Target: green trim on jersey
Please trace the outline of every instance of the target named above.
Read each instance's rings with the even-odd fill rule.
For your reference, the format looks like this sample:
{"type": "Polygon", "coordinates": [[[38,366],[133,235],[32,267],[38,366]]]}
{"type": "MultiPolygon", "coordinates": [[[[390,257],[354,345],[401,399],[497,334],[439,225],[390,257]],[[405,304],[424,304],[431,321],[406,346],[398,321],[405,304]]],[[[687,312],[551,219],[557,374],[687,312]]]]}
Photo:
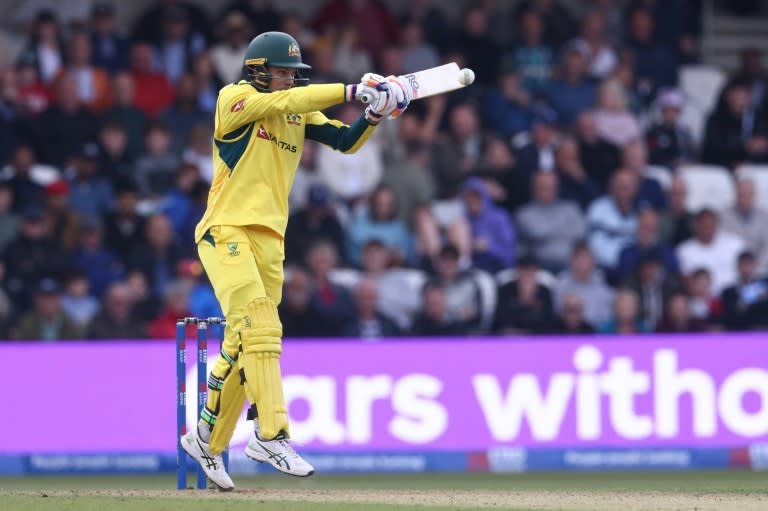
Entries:
{"type": "Polygon", "coordinates": [[[215,144],[218,150],[220,158],[222,159],[230,170],[230,176],[244,153],[247,147],[253,131],[254,123],[249,123],[229,133],[225,134],[222,140],[215,139],[215,144]]]}
{"type": "Polygon", "coordinates": [[[336,126],[330,123],[319,125],[306,123],[305,130],[305,134],[306,138],[316,141],[339,151],[346,152],[350,151],[359,141],[367,129],[374,125],[368,123],[364,116],[360,116],[351,126],[336,126]]]}

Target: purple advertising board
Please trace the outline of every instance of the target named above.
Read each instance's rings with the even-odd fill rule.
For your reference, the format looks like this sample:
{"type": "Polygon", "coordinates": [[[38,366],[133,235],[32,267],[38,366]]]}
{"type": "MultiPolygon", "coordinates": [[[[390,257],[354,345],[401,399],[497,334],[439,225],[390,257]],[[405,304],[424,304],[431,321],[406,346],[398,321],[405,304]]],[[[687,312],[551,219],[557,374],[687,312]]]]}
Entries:
{"type": "MultiPolygon", "coordinates": [[[[352,341],[285,341],[283,359],[284,384],[294,442],[310,453],[481,451],[506,447],[535,448],[739,448],[768,440],[768,339],[762,335],[722,335],[702,336],[611,337],[431,340],[404,339],[375,343],[352,341]]],[[[0,372],[5,383],[2,401],[12,420],[0,421],[0,454],[131,452],[173,453],[175,446],[175,358],[173,342],[0,343],[0,372]]],[[[189,342],[188,389],[195,389],[194,343],[189,342]]],[[[250,428],[242,420],[233,439],[233,446],[246,444],[250,428]]],[[[188,423],[194,422],[193,392],[188,392],[188,423]]],[[[217,343],[209,343],[209,354],[217,353],[217,343]]]]}

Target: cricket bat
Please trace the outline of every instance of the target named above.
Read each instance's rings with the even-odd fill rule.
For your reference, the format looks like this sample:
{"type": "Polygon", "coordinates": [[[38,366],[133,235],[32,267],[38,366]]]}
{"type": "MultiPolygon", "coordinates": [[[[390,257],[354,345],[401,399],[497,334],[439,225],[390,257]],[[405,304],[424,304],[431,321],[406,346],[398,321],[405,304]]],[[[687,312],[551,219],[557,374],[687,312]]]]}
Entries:
{"type": "MultiPolygon", "coordinates": [[[[468,68],[460,69],[454,61],[443,65],[403,75],[400,77],[405,79],[411,86],[413,93],[412,99],[419,99],[449,92],[470,85],[474,80],[475,76],[473,71],[468,68]]],[[[361,102],[366,103],[370,103],[372,97],[368,94],[363,93],[360,97],[361,102]]]]}

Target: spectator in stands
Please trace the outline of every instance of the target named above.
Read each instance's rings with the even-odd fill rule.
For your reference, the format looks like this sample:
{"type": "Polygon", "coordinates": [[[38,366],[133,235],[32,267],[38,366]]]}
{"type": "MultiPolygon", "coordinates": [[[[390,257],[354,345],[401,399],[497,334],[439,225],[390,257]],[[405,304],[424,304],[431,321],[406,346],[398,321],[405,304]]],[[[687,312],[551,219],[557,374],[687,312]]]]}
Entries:
{"type": "MultiPolygon", "coordinates": [[[[355,81],[369,70],[374,67],[370,55],[362,46],[362,38],[358,26],[354,23],[346,23],[340,30],[334,51],[334,71],[343,77],[345,82],[355,81]]],[[[419,67],[411,69],[411,72],[432,67],[438,64],[433,64],[426,67],[419,67]]],[[[418,45],[418,39],[413,42],[418,45]]]]}
{"type": "Polygon", "coordinates": [[[21,340],[36,340],[47,341],[72,340],[81,338],[82,332],[72,320],[63,312],[61,304],[61,293],[60,284],[55,279],[47,277],[40,280],[35,289],[34,309],[21,317],[13,338],[21,340]]]}
{"type": "Polygon", "coordinates": [[[597,9],[590,11],[583,19],[581,26],[581,36],[579,40],[584,42],[587,46],[589,53],[587,66],[589,75],[597,79],[603,79],[610,75],[618,63],[618,57],[616,51],[606,39],[606,34],[611,33],[606,28],[606,18],[603,12],[597,9]]]}
{"type": "Polygon", "coordinates": [[[429,280],[430,283],[441,286],[445,292],[447,321],[462,324],[468,333],[479,331],[481,323],[481,312],[482,297],[480,289],[471,272],[467,270],[462,270],[459,263],[460,254],[455,246],[448,244],[442,248],[435,264],[436,272],[429,280]]]}
{"type": "Polygon", "coordinates": [[[55,13],[49,10],[41,10],[37,14],[28,40],[18,59],[34,62],[42,81],[47,84],[51,83],[63,65],[63,40],[55,13]]]}
{"type": "Polygon", "coordinates": [[[661,235],[659,215],[653,208],[642,208],[637,215],[637,223],[634,241],[626,245],[621,250],[617,270],[617,277],[619,281],[624,281],[632,277],[636,273],[639,263],[648,254],[653,253],[662,262],[664,276],[673,275],[679,273],[679,266],[673,248],[660,240],[661,235]]]}
{"type": "Polygon", "coordinates": [[[480,129],[480,121],[476,110],[471,104],[459,104],[450,111],[450,128],[448,132],[436,140],[434,144],[431,161],[432,165],[432,173],[437,189],[436,194],[438,199],[453,199],[457,197],[463,179],[477,169],[480,163],[482,154],[482,137],[480,129]]]}
{"type": "MultiPolygon", "coordinates": [[[[281,10],[282,12],[278,20],[279,27],[277,30],[293,35],[300,45],[301,48],[311,48],[317,39],[317,36],[310,26],[302,13],[294,10],[290,11],[285,11],[281,10]]],[[[262,33],[264,31],[256,28],[251,32],[254,34],[262,33]]],[[[259,18],[257,23],[262,23],[265,18],[259,18]]],[[[254,19],[247,16],[249,20],[254,19]]],[[[261,0],[254,0],[253,1],[258,2],[261,0]]]]}
{"type": "Polygon", "coordinates": [[[418,336],[430,336],[434,337],[445,336],[459,336],[468,334],[468,329],[461,321],[452,320],[449,316],[447,306],[447,298],[445,290],[442,286],[434,282],[430,282],[425,285],[422,291],[421,296],[422,310],[416,316],[410,331],[411,335],[418,336]]]}
{"type": "Polygon", "coordinates": [[[762,55],[760,49],[756,47],[744,47],[740,53],[740,58],[739,67],[732,80],[737,81],[743,81],[751,86],[751,99],[750,104],[752,109],[756,111],[760,111],[764,114],[768,113],[768,74],[762,64],[762,55]]]}
{"type": "Polygon", "coordinates": [[[201,34],[206,38],[210,36],[212,24],[204,8],[192,2],[175,0],[162,0],[153,3],[134,21],[132,39],[138,41],[159,44],[164,36],[164,26],[168,23],[169,19],[180,18],[184,19],[189,32],[201,34]]]}
{"type": "Polygon", "coordinates": [[[99,131],[99,150],[100,158],[98,166],[109,180],[113,187],[123,180],[133,180],[133,157],[129,154],[128,145],[129,140],[127,132],[124,126],[118,120],[108,120],[103,122],[99,131]]]}
{"type": "Polygon", "coordinates": [[[632,241],[636,230],[637,218],[635,207],[638,185],[638,177],[634,172],[624,169],[618,169],[612,177],[609,193],[594,201],[590,206],[587,212],[587,224],[589,243],[592,251],[598,263],[604,270],[613,271],[618,263],[620,252],[624,245],[632,241]]]}
{"type": "Polygon", "coordinates": [[[703,162],[734,168],[741,162],[760,162],[768,160],[768,118],[750,109],[751,91],[749,83],[744,80],[734,80],[726,88],[724,105],[712,112],[707,121],[702,152],[702,158],[703,162]]]}
{"type": "Polygon", "coordinates": [[[642,139],[637,139],[626,144],[622,149],[622,167],[635,173],[638,176],[639,186],[636,198],[636,207],[641,208],[645,208],[649,207],[661,212],[666,206],[666,197],[663,188],[658,180],[647,176],[647,166],[648,166],[646,145],[642,139]]]}
{"type": "Polygon", "coordinates": [[[127,259],[134,248],[142,242],[146,223],[144,217],[139,214],[138,209],[139,196],[137,187],[130,181],[121,181],[116,188],[115,193],[114,209],[105,215],[104,222],[105,246],[122,259],[123,263],[127,263],[127,259]]]}
{"type": "Polygon", "coordinates": [[[21,140],[21,128],[23,121],[22,115],[24,106],[24,103],[20,95],[19,81],[17,78],[18,75],[13,68],[0,68],[0,140],[3,140],[3,144],[0,144],[0,164],[5,163],[15,151],[21,140]]]}
{"type": "Polygon", "coordinates": [[[409,21],[417,21],[421,26],[426,40],[435,47],[439,53],[443,53],[452,46],[455,29],[452,25],[451,21],[443,10],[438,6],[434,0],[414,0],[407,3],[404,7],[405,11],[401,20],[401,24],[405,24],[409,21]]]}
{"type": "Polygon", "coordinates": [[[128,56],[128,42],[117,33],[114,15],[114,7],[108,2],[98,2],[93,5],[91,13],[91,31],[90,38],[93,51],[92,61],[93,65],[106,69],[109,73],[113,74],[126,69],[128,56]]]}
{"type": "Polygon", "coordinates": [[[705,321],[710,325],[710,329],[718,329],[722,322],[723,306],[718,294],[713,293],[712,277],[710,273],[707,269],[699,268],[690,273],[687,277],[686,281],[687,293],[690,299],[689,304],[691,317],[697,319],[705,321]]]}
{"type": "Polygon", "coordinates": [[[471,232],[472,242],[472,267],[493,273],[511,266],[516,257],[517,247],[517,237],[515,228],[507,212],[494,204],[483,181],[478,178],[471,178],[462,186],[462,195],[471,232]]]}
{"type": "Polygon", "coordinates": [[[559,195],[561,199],[575,203],[582,211],[586,211],[589,206],[600,194],[600,190],[583,166],[579,146],[574,139],[566,137],[562,139],[556,148],[555,155],[556,172],[559,182],[559,195]]]}
{"type": "Polygon", "coordinates": [[[567,265],[573,244],[585,235],[585,222],[584,217],[577,203],[571,201],[558,199],[558,176],[552,172],[539,171],[533,176],[532,189],[533,201],[519,210],[515,218],[522,252],[531,255],[538,260],[543,268],[556,273],[564,269],[567,265]]]}
{"type": "Polygon", "coordinates": [[[100,158],[99,146],[94,142],[89,142],[76,149],[74,156],[71,160],[71,165],[65,169],[64,173],[70,189],[70,208],[83,217],[98,217],[102,216],[112,209],[114,197],[113,187],[109,180],[104,177],[98,166],[100,158]]]}
{"type": "Polygon", "coordinates": [[[202,180],[209,185],[213,180],[214,169],[213,165],[214,153],[214,146],[211,142],[213,139],[213,129],[206,123],[193,125],[189,131],[186,144],[183,149],[182,154],[182,162],[194,165],[199,169],[202,180]]]}
{"type": "Polygon", "coordinates": [[[401,332],[395,321],[378,311],[379,297],[377,280],[364,277],[356,284],[354,297],[356,306],[356,316],[352,322],[348,322],[343,328],[342,335],[346,337],[354,337],[364,341],[374,341],[398,336],[401,332]]]}
{"type": "Polygon", "coordinates": [[[77,98],[81,104],[97,115],[112,105],[112,95],[110,78],[106,70],[92,65],[92,53],[90,37],[86,31],[77,31],[71,35],[67,45],[67,64],[56,77],[69,73],[77,79],[77,98]]]}
{"type": "Polygon", "coordinates": [[[693,215],[687,211],[686,204],[687,187],[685,179],[678,175],[673,177],[671,182],[667,191],[667,208],[661,212],[661,238],[663,242],[675,247],[692,236],[693,215]]]}
{"type": "Polygon", "coordinates": [[[552,330],[553,333],[569,335],[587,334],[594,333],[594,328],[586,320],[584,313],[584,302],[578,295],[572,294],[566,294],[563,298],[563,302],[558,315],[554,322],[552,330]]]}
{"type": "MultiPolygon", "coordinates": [[[[163,298],[164,302],[162,310],[157,315],[149,324],[147,329],[150,337],[154,339],[161,339],[166,340],[174,338],[176,334],[176,322],[178,318],[190,317],[189,302],[191,287],[188,282],[181,280],[171,280],[163,287],[163,298]]],[[[188,339],[196,334],[194,325],[188,325],[186,334],[188,339]]]]}
{"type": "Polygon", "coordinates": [[[639,8],[631,11],[629,15],[627,49],[631,51],[635,72],[638,82],[638,88],[645,98],[650,98],[659,88],[675,86],[677,82],[677,71],[679,64],[680,56],[677,48],[671,49],[658,41],[654,36],[654,20],[650,12],[645,9],[639,8]]]}
{"type": "Polygon", "coordinates": [[[217,78],[223,83],[232,83],[238,81],[242,75],[243,59],[246,48],[252,37],[253,30],[248,18],[240,11],[235,10],[226,14],[220,26],[219,42],[210,49],[212,59],[217,78]]]}
{"type": "Polygon", "coordinates": [[[171,143],[172,138],[168,126],[164,123],[157,121],[148,125],[145,137],[146,152],[137,158],[134,176],[142,197],[147,198],[157,199],[168,193],[172,189],[176,170],[179,166],[180,160],[177,154],[172,150],[171,143]]]}
{"type": "Polygon", "coordinates": [[[579,149],[579,159],[583,168],[600,193],[607,191],[610,178],[615,169],[619,167],[621,159],[618,147],[604,139],[599,133],[594,111],[584,111],[578,115],[576,123],[576,138],[579,149]]]}
{"type": "Polygon", "coordinates": [[[323,334],[318,331],[318,323],[320,319],[312,306],[311,300],[313,293],[311,278],[306,271],[296,265],[286,270],[286,277],[284,288],[283,299],[278,308],[283,330],[284,339],[294,338],[315,337],[323,334]]]}
{"type": "Polygon", "coordinates": [[[141,325],[145,328],[148,323],[153,319],[162,306],[162,302],[160,298],[152,294],[146,275],[138,270],[131,270],[127,275],[124,282],[130,291],[133,304],[133,312],[141,325]]]}
{"type": "Polygon", "coordinates": [[[650,164],[663,166],[672,170],[676,169],[680,164],[695,161],[695,150],[693,140],[689,128],[680,122],[680,118],[684,102],[683,94],[677,89],[662,89],[656,99],[656,106],[658,118],[646,131],[646,139],[650,155],[650,164]]]}
{"type": "Polygon", "coordinates": [[[733,234],[743,239],[751,252],[757,256],[759,274],[768,271],[768,211],[758,207],[755,203],[756,192],[754,183],[751,179],[742,177],[736,180],[736,203],[730,208],[722,212],[722,230],[733,234]]]}
{"type": "Polygon", "coordinates": [[[166,76],[153,70],[152,55],[152,47],[145,43],[137,43],[131,48],[130,61],[130,71],[134,84],[133,105],[144,113],[148,118],[155,118],[159,113],[172,104],[175,94],[173,87],[166,76]]]}
{"type": "Polygon", "coordinates": [[[584,320],[593,327],[600,325],[608,321],[613,300],[613,292],[606,282],[601,270],[595,267],[594,259],[587,243],[582,241],[574,244],[571,252],[569,268],[559,274],[554,287],[554,308],[562,314],[565,303],[565,296],[572,295],[578,297],[582,303],[584,320]]]}
{"type": "MultiPolygon", "coordinates": [[[[5,100],[7,111],[5,115],[17,114],[36,116],[45,111],[53,101],[52,91],[42,82],[35,60],[29,56],[23,56],[17,61],[15,71],[11,68],[7,68],[0,76],[5,75],[3,90],[6,96],[5,100]]],[[[23,132],[23,126],[16,128],[23,132]]],[[[23,134],[17,132],[17,136],[23,134]]]]}
{"type": "MultiPolygon", "coordinates": [[[[171,222],[175,236],[183,245],[189,243],[194,244],[194,226],[199,220],[198,212],[195,203],[195,195],[200,187],[209,190],[209,185],[201,179],[199,170],[194,164],[182,163],[176,171],[175,186],[162,198],[162,210],[168,217],[171,222]]],[[[195,246],[193,246],[193,252],[197,252],[195,246]]]]}
{"type": "MultiPolygon", "coordinates": [[[[221,308],[211,284],[200,262],[197,258],[189,258],[180,260],[177,267],[177,274],[180,280],[188,283],[190,287],[190,294],[188,304],[190,313],[195,317],[201,318],[222,317],[223,315],[221,308]]],[[[215,327],[220,330],[219,326],[215,327]]]]}
{"type": "Polygon", "coordinates": [[[297,211],[290,215],[285,238],[285,256],[287,261],[297,263],[303,260],[310,246],[322,238],[332,242],[338,254],[345,254],[345,233],[332,204],[330,200],[330,193],[327,187],[319,182],[309,187],[308,200],[306,207],[297,211]]]}
{"type": "Polygon", "coordinates": [[[520,76],[515,70],[508,65],[501,70],[497,87],[490,88],[484,96],[483,119],[491,130],[502,137],[511,138],[530,129],[533,114],[530,95],[521,85],[520,76]]]}
{"type": "MultiPolygon", "coordinates": [[[[115,100],[112,108],[106,112],[103,117],[109,121],[118,123],[125,128],[127,138],[126,157],[132,161],[143,151],[144,147],[143,139],[146,127],[147,119],[145,114],[135,106],[135,82],[131,74],[122,71],[114,77],[112,86],[115,100]]],[[[105,147],[106,153],[111,154],[110,150],[105,147]]]]}
{"type": "Polygon", "coordinates": [[[401,37],[401,43],[403,47],[404,57],[403,69],[408,73],[430,68],[439,65],[439,56],[434,46],[425,40],[422,26],[417,20],[411,20],[402,26],[401,37]]]}
{"type": "Polygon", "coordinates": [[[100,217],[85,217],[81,226],[79,243],[73,255],[73,260],[77,268],[88,276],[92,293],[97,297],[101,297],[108,286],[123,277],[125,273],[125,266],[115,253],[105,247],[103,241],[104,237],[103,224],[100,217]]]}
{"type": "Polygon", "coordinates": [[[88,277],[85,273],[79,270],[73,270],[66,276],[64,294],[61,299],[61,307],[64,312],[82,331],[86,331],[89,324],[93,318],[99,311],[101,307],[101,303],[95,297],[90,294],[90,285],[88,277]]]}
{"type": "Polygon", "coordinates": [[[349,263],[360,267],[362,247],[367,240],[378,239],[391,251],[392,260],[397,264],[414,261],[415,249],[413,236],[408,230],[406,224],[399,219],[394,195],[391,189],[381,185],[370,196],[366,208],[355,214],[347,230],[347,251],[349,263]]]}
{"type": "Polygon", "coordinates": [[[85,145],[96,141],[98,130],[98,121],[94,114],[81,106],[78,97],[78,82],[73,74],[66,72],[58,77],[55,84],[56,102],[34,122],[40,134],[38,150],[44,161],[61,167],[65,165],[72,153],[85,145]]]}
{"type": "MultiPolygon", "coordinates": [[[[287,16],[282,14],[275,9],[273,0],[233,0],[224,10],[225,14],[236,12],[243,14],[253,25],[251,32],[248,34],[259,34],[268,31],[282,30],[281,26],[287,16]]],[[[297,37],[297,39],[303,48],[306,43],[297,37]]],[[[295,36],[298,32],[283,30],[295,36]]]]}
{"type": "Polygon", "coordinates": [[[47,186],[45,190],[45,201],[43,215],[46,229],[58,250],[67,254],[71,254],[78,242],[81,220],[78,214],[69,207],[71,197],[69,184],[64,179],[58,179],[47,186]]]}
{"type": "Polygon", "coordinates": [[[673,292],[667,299],[665,303],[665,313],[660,323],[656,326],[655,331],[659,333],[676,333],[703,332],[709,330],[709,326],[707,322],[690,316],[690,306],[688,296],[682,292],[673,292]]]}
{"type": "Polygon", "coordinates": [[[7,246],[16,238],[20,222],[19,216],[12,211],[13,197],[13,190],[8,181],[0,180],[0,254],[4,253],[7,246]]]}
{"type": "Polygon", "coordinates": [[[598,327],[598,332],[606,334],[633,334],[650,332],[651,328],[640,316],[639,301],[637,295],[632,289],[620,288],[615,292],[613,307],[613,317],[607,322],[598,327]]]}
{"type": "Polygon", "coordinates": [[[511,53],[505,54],[502,58],[503,64],[517,70],[521,78],[523,87],[530,93],[536,96],[540,95],[548,86],[552,70],[554,57],[551,49],[544,40],[544,27],[540,14],[533,10],[525,10],[517,19],[520,25],[520,38],[511,53]]]}
{"type": "Polygon", "coordinates": [[[587,68],[589,56],[589,48],[585,42],[573,39],[561,51],[560,76],[552,81],[547,88],[546,92],[547,100],[557,113],[559,118],[564,126],[571,126],[580,112],[593,107],[595,103],[597,88],[593,79],[587,76],[587,68]]]}
{"type": "MultiPolygon", "coordinates": [[[[195,78],[197,89],[197,100],[199,105],[202,110],[212,115],[215,110],[220,89],[225,85],[233,82],[221,82],[217,77],[210,51],[204,50],[197,54],[192,62],[192,72],[195,78]]],[[[209,118],[208,124],[212,125],[209,118]]]]}
{"type": "Polygon", "coordinates": [[[134,312],[135,298],[129,285],[123,282],[115,282],[110,285],[105,294],[103,307],[90,323],[87,330],[87,338],[92,339],[99,339],[103,340],[114,339],[142,339],[147,338],[145,322],[134,312]]]}
{"type": "Polygon", "coordinates": [[[664,305],[672,293],[680,291],[684,289],[678,273],[671,273],[665,270],[665,260],[662,252],[658,248],[642,252],[639,256],[633,273],[626,276],[622,282],[623,286],[633,289],[636,293],[639,300],[640,316],[651,328],[655,327],[663,317],[664,305]]]}
{"type": "Polygon", "coordinates": [[[594,116],[598,136],[610,143],[620,147],[642,135],[638,121],[628,109],[627,93],[623,84],[616,78],[610,78],[603,81],[599,89],[597,107],[594,116]]]}
{"type": "Polygon", "coordinates": [[[486,86],[493,85],[498,74],[500,48],[489,32],[488,23],[488,13],[481,5],[470,5],[464,12],[461,19],[462,29],[456,34],[455,49],[461,52],[466,58],[465,64],[476,72],[476,80],[479,85],[486,86]]]}
{"type": "Polygon", "coordinates": [[[577,25],[573,17],[568,9],[564,7],[563,3],[556,0],[523,0],[516,7],[514,19],[520,19],[520,16],[529,11],[536,12],[540,18],[544,29],[544,39],[547,45],[554,48],[559,47],[574,36],[575,28],[577,25]]]}
{"type": "Polygon", "coordinates": [[[721,298],[723,309],[723,323],[727,330],[747,330],[764,329],[768,324],[768,279],[759,271],[756,256],[753,252],[746,251],[740,254],[738,260],[738,279],[736,283],[723,291],[721,298]]]}
{"type": "Polygon", "coordinates": [[[309,190],[312,185],[319,184],[326,186],[318,174],[315,163],[315,159],[317,144],[311,140],[307,140],[301,153],[300,162],[294,177],[293,185],[290,191],[288,200],[290,212],[295,212],[305,208],[308,202],[309,190]]]}
{"type": "Polygon", "coordinates": [[[337,68],[343,65],[337,62],[336,57],[335,40],[327,35],[314,40],[310,48],[308,59],[312,66],[312,81],[315,83],[331,83],[346,82],[344,75],[340,74],[337,68]]]}
{"type": "Polygon", "coordinates": [[[516,266],[516,274],[514,279],[500,286],[498,290],[497,305],[493,325],[494,332],[501,334],[530,334],[543,333],[550,330],[554,315],[551,291],[544,285],[539,282],[537,276],[539,269],[538,263],[533,258],[524,256],[519,259],[516,266]]]}
{"type": "Polygon", "coordinates": [[[171,6],[165,10],[162,28],[162,39],[154,43],[154,68],[162,71],[171,83],[177,83],[179,79],[189,68],[193,58],[205,48],[206,42],[202,34],[191,28],[186,10],[178,6],[171,6]]]}
{"type": "Polygon", "coordinates": [[[162,214],[156,214],[148,219],[145,231],[145,241],[134,247],[129,258],[129,269],[141,271],[146,277],[152,294],[157,297],[161,297],[165,288],[174,277],[179,260],[183,258],[182,248],[174,238],[169,218],[162,214]]]}
{"type": "Polygon", "coordinates": [[[738,255],[747,248],[743,239],[736,235],[723,231],[719,226],[719,216],[714,210],[705,208],[696,214],[693,237],[684,242],[677,247],[677,256],[683,273],[688,276],[694,271],[701,268],[708,270],[712,280],[712,287],[711,292],[717,295],[726,287],[734,284],[737,279],[736,271],[738,255]]]}
{"type": "Polygon", "coordinates": [[[331,281],[331,271],[337,267],[338,261],[338,255],[333,244],[325,240],[319,240],[308,251],[306,256],[308,269],[311,273],[313,288],[310,305],[317,314],[316,333],[321,336],[337,336],[341,335],[346,325],[354,319],[354,300],[349,291],[331,281]]]}
{"type": "Polygon", "coordinates": [[[159,115],[159,119],[168,127],[171,134],[171,148],[178,154],[186,144],[191,128],[199,124],[208,125],[211,121],[211,115],[202,109],[198,101],[198,86],[195,76],[188,71],[179,76],[176,85],[176,97],[174,103],[159,115]]]}
{"type": "MultiPolygon", "coordinates": [[[[15,149],[10,163],[2,168],[3,181],[7,182],[12,192],[12,210],[16,213],[20,213],[31,204],[40,204],[44,198],[44,188],[36,174],[38,166],[34,149],[30,145],[22,144],[15,149]]],[[[55,168],[47,167],[55,172],[55,168]]]]}

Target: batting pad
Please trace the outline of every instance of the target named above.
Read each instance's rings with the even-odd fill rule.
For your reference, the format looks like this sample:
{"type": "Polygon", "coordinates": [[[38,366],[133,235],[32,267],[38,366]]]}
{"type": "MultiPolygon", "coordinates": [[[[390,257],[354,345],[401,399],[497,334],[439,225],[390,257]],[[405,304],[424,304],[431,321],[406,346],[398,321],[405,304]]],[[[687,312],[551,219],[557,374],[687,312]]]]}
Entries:
{"type": "Polygon", "coordinates": [[[223,351],[216,362],[209,379],[209,388],[206,409],[215,412],[215,422],[212,426],[211,436],[209,442],[209,450],[213,455],[218,454],[228,447],[246,398],[245,390],[240,383],[240,378],[237,370],[232,370],[232,364],[236,361],[223,351]]]}
{"type": "Polygon", "coordinates": [[[241,332],[242,352],[239,359],[241,368],[245,377],[244,383],[246,395],[251,403],[257,406],[260,430],[264,439],[272,439],[282,431],[288,436],[288,417],[284,398],[280,365],[280,357],[282,350],[282,328],[276,306],[270,298],[258,298],[247,305],[247,314],[243,317],[241,332]]]}

